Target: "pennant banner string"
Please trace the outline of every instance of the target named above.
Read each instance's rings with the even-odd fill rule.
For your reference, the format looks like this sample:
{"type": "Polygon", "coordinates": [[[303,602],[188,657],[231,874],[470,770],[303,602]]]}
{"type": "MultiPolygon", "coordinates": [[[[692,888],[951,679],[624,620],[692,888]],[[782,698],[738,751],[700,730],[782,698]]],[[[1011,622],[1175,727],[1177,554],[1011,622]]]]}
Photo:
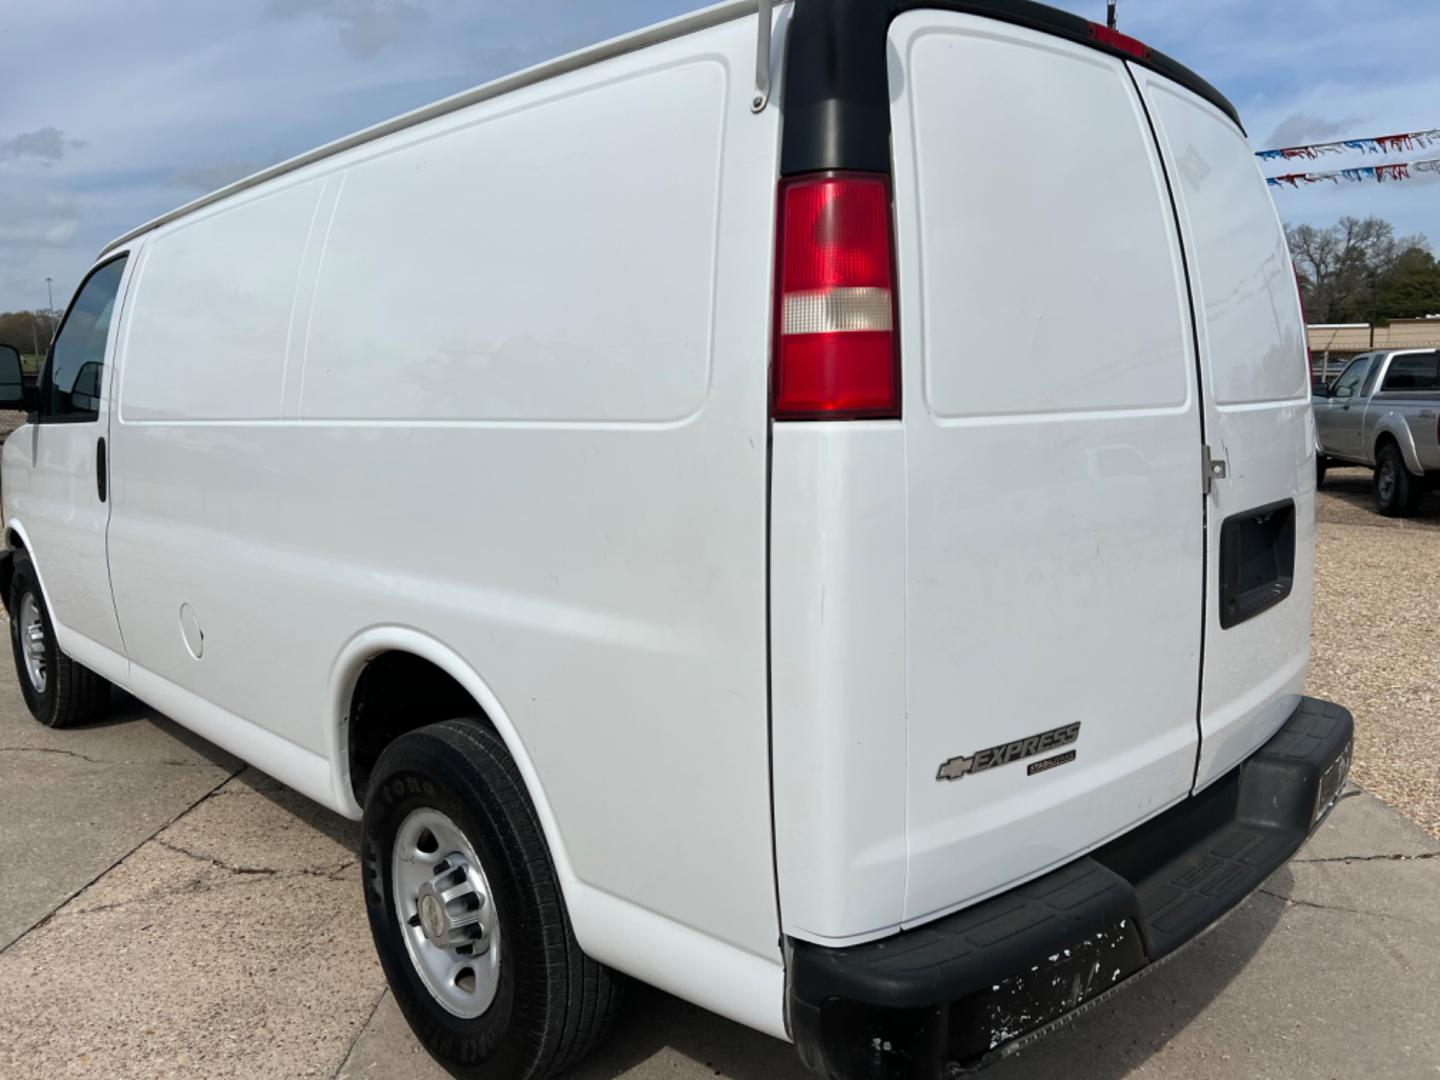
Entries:
{"type": "Polygon", "coordinates": [[[1440,175],[1440,158],[1405,163],[1358,167],[1325,172],[1296,173],[1267,178],[1267,183],[1273,187],[1297,187],[1303,184],[1357,182],[1372,180],[1382,183],[1410,179],[1426,173],[1440,175]]]}
{"type": "Polygon", "coordinates": [[[1369,154],[1385,154],[1440,147],[1440,128],[1377,137],[1336,141],[1260,151],[1255,155],[1262,160],[1316,159],[1324,156],[1354,152],[1369,154]]]}

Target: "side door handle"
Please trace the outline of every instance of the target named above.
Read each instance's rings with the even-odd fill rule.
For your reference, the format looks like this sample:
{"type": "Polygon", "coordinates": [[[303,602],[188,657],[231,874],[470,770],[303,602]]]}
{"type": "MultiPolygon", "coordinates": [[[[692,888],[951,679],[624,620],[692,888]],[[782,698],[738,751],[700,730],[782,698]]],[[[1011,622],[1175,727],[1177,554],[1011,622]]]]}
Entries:
{"type": "Polygon", "coordinates": [[[107,501],[107,470],[106,441],[103,436],[98,439],[96,463],[96,478],[98,499],[103,503],[107,501]]]}

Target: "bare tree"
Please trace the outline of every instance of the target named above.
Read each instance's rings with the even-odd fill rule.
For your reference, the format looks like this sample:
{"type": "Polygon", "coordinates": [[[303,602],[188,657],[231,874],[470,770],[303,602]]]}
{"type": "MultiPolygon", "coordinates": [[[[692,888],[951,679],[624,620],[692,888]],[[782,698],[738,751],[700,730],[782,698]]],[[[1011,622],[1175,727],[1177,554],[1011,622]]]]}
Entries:
{"type": "Polygon", "coordinates": [[[1286,228],[1287,239],[1304,290],[1310,319],[1319,322],[1373,321],[1391,314],[1381,310],[1380,298],[1402,255],[1413,251],[1428,252],[1427,239],[1417,236],[1396,240],[1391,224],[1376,217],[1345,217],[1325,230],[1306,224],[1286,228]]]}

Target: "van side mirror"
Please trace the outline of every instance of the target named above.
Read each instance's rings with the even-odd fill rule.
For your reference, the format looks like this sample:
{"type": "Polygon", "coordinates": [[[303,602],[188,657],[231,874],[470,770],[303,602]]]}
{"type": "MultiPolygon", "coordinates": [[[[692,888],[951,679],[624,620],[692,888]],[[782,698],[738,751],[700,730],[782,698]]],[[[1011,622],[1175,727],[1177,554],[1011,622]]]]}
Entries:
{"type": "Polygon", "coordinates": [[[0,345],[0,407],[9,408],[21,408],[25,403],[25,396],[20,352],[14,346],[0,345]]]}

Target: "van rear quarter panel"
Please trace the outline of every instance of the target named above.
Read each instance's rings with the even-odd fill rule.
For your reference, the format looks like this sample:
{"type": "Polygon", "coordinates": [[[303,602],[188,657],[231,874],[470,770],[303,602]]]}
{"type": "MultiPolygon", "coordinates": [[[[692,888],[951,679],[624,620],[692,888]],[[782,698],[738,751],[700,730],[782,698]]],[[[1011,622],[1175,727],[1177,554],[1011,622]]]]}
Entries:
{"type": "Polygon", "coordinates": [[[593,955],[758,1027],[783,1035],[769,800],[765,600],[768,319],[778,112],[749,113],[756,27],[751,17],[615,58],[409,129],[297,171],[283,190],[266,187],[222,205],[250,235],[220,246],[202,235],[225,215],[183,219],[158,231],[143,275],[192,300],[187,314],[142,284],[123,363],[122,417],[116,428],[111,556],[121,622],[135,663],[312,755],[336,745],[331,690],[348,643],[376,627],[409,628],[443,643],[493,691],[535,772],[579,940],[593,955]],[[181,368],[217,363],[270,412],[215,420],[189,388],[213,385],[181,368]],[[251,356],[209,340],[251,294],[264,294],[251,356]],[[687,966],[671,946],[705,939],[731,954],[729,983],[696,952],[687,966]],[[177,615],[182,602],[194,608],[206,636],[201,660],[186,652],[177,615]],[[191,262],[209,284],[181,287],[191,262]]]}

